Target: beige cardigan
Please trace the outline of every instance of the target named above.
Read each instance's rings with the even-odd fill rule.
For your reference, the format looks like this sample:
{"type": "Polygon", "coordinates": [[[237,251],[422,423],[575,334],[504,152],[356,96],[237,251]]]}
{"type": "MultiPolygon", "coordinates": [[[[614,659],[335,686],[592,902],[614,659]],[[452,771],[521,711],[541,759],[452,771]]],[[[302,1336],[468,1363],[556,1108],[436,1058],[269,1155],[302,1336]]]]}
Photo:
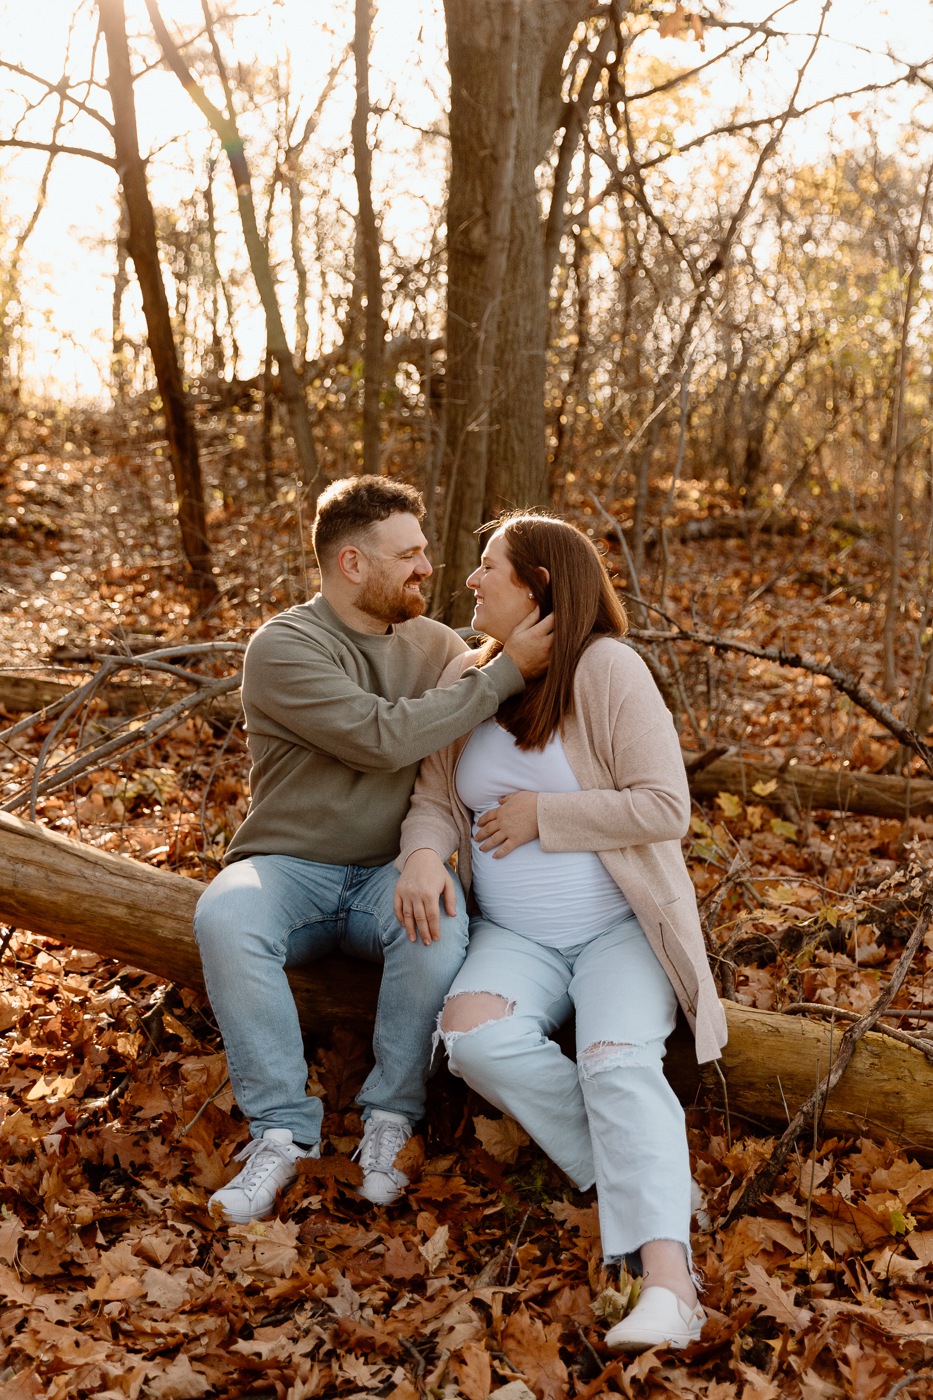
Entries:
{"type": "MultiPolygon", "coordinates": [[[[726,1022],[709,965],[692,884],[680,845],[689,825],[690,796],[674,723],[645,664],[632,648],[614,638],[599,638],[585,650],[575,672],[573,712],[564,720],[561,732],[566,754],[582,791],[539,794],[537,808],[540,844],[544,851],[595,851],[626,897],[661,962],[695,1034],[698,1062],[716,1059],[727,1039],[726,1022]]],[[[423,761],[408,814],[403,825],[399,869],[414,850],[429,848],[446,862],[456,850],[460,877],[467,893],[471,882],[471,815],[457,797],[454,774],[468,735],[423,761]]],[[[451,685],[471,660],[469,652],[450,663],[438,684],[451,685]]]]}

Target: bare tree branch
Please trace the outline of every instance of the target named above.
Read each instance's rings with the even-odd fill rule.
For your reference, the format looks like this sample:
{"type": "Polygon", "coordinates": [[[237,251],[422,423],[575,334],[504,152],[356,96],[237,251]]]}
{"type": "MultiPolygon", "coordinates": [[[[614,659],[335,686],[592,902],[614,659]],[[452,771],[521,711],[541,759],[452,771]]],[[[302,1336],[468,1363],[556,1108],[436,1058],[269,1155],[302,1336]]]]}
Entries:
{"type": "Polygon", "coordinates": [[[898,741],[918,755],[933,774],[933,749],[916,733],[855,678],[832,663],[819,663],[783,648],[761,647],[735,639],[685,629],[662,613],[673,625],[669,632],[633,628],[628,635],[641,643],[666,643],[687,642],[721,652],[736,652],[824,677],[892,734],[898,741]]]}
{"type": "Polygon", "coordinates": [[[60,143],[31,141],[19,138],[0,138],[0,148],[11,148],[27,150],[45,151],[54,156],[63,155],[69,155],[78,156],[94,160],[113,169],[117,169],[116,158],[91,149],[66,145],[60,143]]]}
{"type": "Polygon", "coordinates": [[[0,60],[0,71],[5,71],[33,82],[46,89],[46,95],[56,95],[80,112],[94,120],[104,127],[112,137],[113,134],[113,124],[94,108],[74,95],[68,84],[66,74],[55,83],[19,65],[5,60],[0,60]]]}

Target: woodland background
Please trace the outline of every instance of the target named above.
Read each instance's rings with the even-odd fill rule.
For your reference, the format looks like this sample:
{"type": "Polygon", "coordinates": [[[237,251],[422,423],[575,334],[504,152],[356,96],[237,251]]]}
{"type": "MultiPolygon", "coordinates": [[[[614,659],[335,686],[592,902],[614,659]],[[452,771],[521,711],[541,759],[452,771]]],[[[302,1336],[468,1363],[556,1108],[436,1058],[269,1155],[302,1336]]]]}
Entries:
{"type": "MultiPolygon", "coordinates": [[[[933,495],[931,262],[933,63],[901,10],[880,45],[856,0],[713,6],[555,0],[443,0],[390,71],[370,64],[395,19],[390,1],[297,6],[275,5],[88,1],[34,8],[49,30],[41,67],[4,43],[0,116],[0,811],[154,870],[209,880],[246,808],[247,754],[236,702],[238,656],[255,626],[316,588],[306,529],[321,486],[360,468],[402,476],[424,490],[436,560],[432,610],[458,626],[469,620],[461,582],[476,563],[478,526],[504,506],[548,504],[583,525],[606,551],[643,652],[677,717],[697,802],[687,850],[724,999],[842,1029],[904,975],[883,1022],[905,1057],[931,1061],[929,886],[933,841],[933,495]],[[54,389],[56,367],[77,348],[62,337],[44,388],[35,248],[64,162],[107,174],[113,220],[80,235],[110,260],[108,345],[76,345],[103,366],[100,390],[80,401],[54,389]],[[174,130],[150,143],[154,100],[174,130]],[[317,80],[297,60],[304,44],[317,56],[317,80]],[[26,213],[12,196],[30,179],[26,213]]],[[[210,1012],[198,991],[108,958],[103,949],[10,917],[0,925],[0,1397],[521,1397],[915,1397],[933,1393],[933,1127],[924,1103],[897,1133],[866,1115],[837,1132],[817,1108],[782,1156],[776,1140],[799,1103],[742,1112],[705,1090],[687,1100],[695,1173],[707,1199],[694,1239],[711,1321],[693,1352],[613,1359],[600,1340],[628,1288],[601,1267],[593,1197],[576,1194],[513,1126],[441,1073],[411,1169],[418,1182],[405,1206],[375,1214],[354,1197],[355,1090],[366,1071],[366,1025],[325,1027],[308,1044],[312,1079],[327,1095],[326,1155],[271,1222],[217,1231],[205,1207],[244,1137],[210,1012]],[[769,1161],[777,1171],[751,1204],[742,1194],[769,1161]]]]}

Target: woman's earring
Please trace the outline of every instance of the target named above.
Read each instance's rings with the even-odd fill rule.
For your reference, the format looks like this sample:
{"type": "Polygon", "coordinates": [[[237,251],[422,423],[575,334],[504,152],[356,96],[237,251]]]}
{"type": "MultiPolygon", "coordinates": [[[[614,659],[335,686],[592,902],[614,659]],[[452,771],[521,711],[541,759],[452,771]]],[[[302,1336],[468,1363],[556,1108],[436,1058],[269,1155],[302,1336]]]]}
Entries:
{"type": "Polygon", "coordinates": [[[534,600],[534,596],[532,592],[529,591],[528,596],[529,599],[534,600]]]}

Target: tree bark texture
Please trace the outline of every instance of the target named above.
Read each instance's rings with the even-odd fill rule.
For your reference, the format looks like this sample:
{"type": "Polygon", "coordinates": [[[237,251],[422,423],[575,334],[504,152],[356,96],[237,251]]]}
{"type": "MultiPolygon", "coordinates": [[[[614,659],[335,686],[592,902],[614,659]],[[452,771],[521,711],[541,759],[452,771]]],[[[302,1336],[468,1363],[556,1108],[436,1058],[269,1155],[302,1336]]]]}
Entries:
{"type": "MultiPolygon", "coordinates": [[[[151,868],[128,858],[102,852],[0,812],[0,922],[84,948],[189,987],[203,990],[201,967],[191,927],[193,910],[204,887],[200,882],[151,868]]],[[[712,1065],[699,1071],[683,1035],[673,1038],[666,1071],[685,1102],[694,1102],[699,1087],[708,1105],[728,1111],[734,1132],[742,1115],[781,1123],[802,1104],[829,1066],[841,1028],[724,1002],[730,1037],[721,1065],[726,1086],[712,1065]]],[[[918,1151],[933,1152],[933,1065],[921,1051],[870,1033],[858,1045],[852,1063],[825,1106],[821,1119],[822,1130],[892,1138],[918,1151]]],[[[379,969],[340,957],[330,957],[289,975],[302,1023],[309,1029],[369,1021],[374,1011],[380,978],[379,969]]]]}
{"type": "MultiPolygon", "coordinates": [[[[778,808],[789,806],[799,811],[825,810],[904,819],[909,816],[922,817],[933,815],[933,780],[911,779],[860,771],[823,769],[801,764],[779,766],[740,758],[724,757],[697,772],[688,774],[691,793],[695,798],[710,798],[722,791],[733,793],[750,804],[763,804],[778,808]],[[754,792],[757,785],[770,789],[762,794],[754,792]]],[[[684,752],[687,764],[697,756],[684,752]]]]}
{"type": "Polygon", "coordinates": [[[366,308],[363,368],[363,471],[377,475],[379,470],[381,441],[380,418],[385,333],[382,305],[382,285],[379,230],[372,199],[372,159],[368,139],[368,125],[370,113],[369,58],[373,4],[371,0],[355,0],[354,52],[356,73],[356,101],[352,125],[354,168],[359,208],[359,245],[363,252],[366,308]]]}
{"type": "Polygon", "coordinates": [[[127,244],[140,287],[148,341],[161,398],[177,499],[177,511],[183,550],[196,584],[207,591],[217,590],[211,568],[200,463],[196,436],[184,388],[160,264],[155,219],[146,181],[145,167],[139,148],[133,80],[127,41],[123,0],[98,0],[98,9],[108,57],[108,85],[114,113],[113,134],[118,170],[128,218],[127,244]]]}
{"type": "Polygon", "coordinates": [[[448,234],[447,361],[445,375],[445,437],[447,461],[447,513],[444,544],[445,582],[434,608],[456,623],[467,621],[467,601],[462,582],[477,564],[477,526],[503,509],[544,504],[547,498],[544,398],[548,292],[542,222],[536,175],[556,126],[562,61],[582,9],[574,0],[445,0],[451,85],[451,169],[447,216],[448,234]]]}

